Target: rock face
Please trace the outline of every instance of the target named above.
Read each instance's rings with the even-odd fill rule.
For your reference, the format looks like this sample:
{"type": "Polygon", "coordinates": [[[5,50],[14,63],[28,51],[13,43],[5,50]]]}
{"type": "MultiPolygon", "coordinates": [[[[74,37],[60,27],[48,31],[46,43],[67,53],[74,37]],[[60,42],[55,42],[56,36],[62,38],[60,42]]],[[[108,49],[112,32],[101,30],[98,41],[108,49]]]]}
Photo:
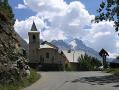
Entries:
{"type": "Polygon", "coordinates": [[[23,67],[27,64],[25,64],[26,58],[25,52],[22,48],[23,44],[20,42],[24,42],[20,40],[22,40],[19,36],[15,31],[13,27],[14,23],[14,16],[12,12],[11,8],[8,3],[8,0],[4,0],[3,2],[0,2],[0,83],[8,83],[12,81],[14,81],[18,79],[22,78],[22,76],[21,71],[23,74],[23,69],[26,69],[23,67]]]}
{"type": "Polygon", "coordinates": [[[11,61],[12,59],[12,61],[16,60],[16,58],[23,56],[19,54],[21,53],[20,50],[23,46],[24,49],[27,49],[27,44],[15,31],[13,27],[14,23],[14,18],[11,8],[8,4],[7,0],[4,0],[4,2],[0,3],[0,58],[4,58],[2,57],[6,58],[6,59],[11,61]]]}
{"type": "Polygon", "coordinates": [[[28,45],[26,41],[22,38],[20,36],[16,31],[16,36],[18,39],[22,48],[25,49],[27,54],[28,54],[28,45]]]}

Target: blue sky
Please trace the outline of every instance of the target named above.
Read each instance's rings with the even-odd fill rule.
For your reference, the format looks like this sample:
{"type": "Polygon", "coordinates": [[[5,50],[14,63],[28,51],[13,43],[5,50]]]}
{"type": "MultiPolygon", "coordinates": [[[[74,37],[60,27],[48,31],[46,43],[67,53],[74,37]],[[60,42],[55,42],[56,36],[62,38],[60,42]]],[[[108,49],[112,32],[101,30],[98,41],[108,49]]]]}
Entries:
{"type": "MultiPolygon", "coordinates": [[[[12,7],[13,11],[15,15],[16,20],[17,19],[22,20],[29,17],[30,16],[37,14],[30,9],[21,9],[23,10],[14,8],[17,7],[18,4],[23,4],[23,0],[18,0],[12,1],[14,0],[9,0],[9,3],[12,7]]],[[[92,14],[96,15],[97,13],[96,14],[96,10],[99,6],[100,2],[100,0],[80,0],[85,6],[87,10],[88,10],[90,14],[92,14]]],[[[78,0],[65,0],[65,2],[69,4],[71,2],[76,1],[80,1],[78,0]]]]}
{"type": "Polygon", "coordinates": [[[12,7],[13,11],[15,15],[15,18],[21,20],[22,20],[29,17],[30,16],[35,15],[35,12],[31,11],[33,10],[27,9],[21,9],[23,10],[14,8],[17,7],[18,4],[23,4],[23,0],[18,0],[12,1],[14,0],[9,0],[9,3],[12,7]]]}
{"type": "Polygon", "coordinates": [[[102,0],[23,0],[9,0],[9,2],[12,7],[13,11],[15,15],[16,21],[14,27],[16,31],[22,38],[28,42],[28,30],[29,32],[33,21],[35,21],[37,28],[40,32],[40,37],[41,39],[49,41],[54,40],[65,40],[73,39],[75,38],[80,39],[88,46],[98,51],[103,48],[105,48],[110,54],[110,56],[114,57],[118,52],[119,54],[119,39],[116,32],[115,34],[115,31],[113,26],[113,22],[105,21],[98,23],[91,23],[91,20],[94,19],[95,15],[97,15],[96,11],[99,7],[99,3],[100,4],[102,0]]]}

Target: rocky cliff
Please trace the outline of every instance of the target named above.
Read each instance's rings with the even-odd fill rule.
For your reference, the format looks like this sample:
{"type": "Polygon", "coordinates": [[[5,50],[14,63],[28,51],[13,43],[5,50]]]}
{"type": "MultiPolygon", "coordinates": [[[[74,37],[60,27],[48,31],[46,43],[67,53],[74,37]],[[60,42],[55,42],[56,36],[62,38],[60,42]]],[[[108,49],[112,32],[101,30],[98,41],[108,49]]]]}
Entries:
{"type": "Polygon", "coordinates": [[[25,41],[21,38],[19,36],[15,31],[13,27],[14,25],[14,16],[12,12],[12,10],[8,3],[8,0],[2,0],[2,1],[0,0],[0,83],[10,83],[12,81],[16,81],[14,80],[19,81],[17,80],[21,78],[24,76],[20,73],[23,73],[23,71],[25,68],[26,58],[25,51],[22,46],[24,45],[21,42],[25,41]]]}
{"type": "Polygon", "coordinates": [[[22,46],[21,42],[20,38],[21,39],[14,30],[13,26],[14,22],[14,16],[12,12],[11,8],[8,3],[7,0],[3,1],[5,2],[0,2],[0,60],[2,60],[4,58],[6,60],[14,61],[15,60],[20,57],[21,57],[19,50],[23,47],[20,46],[22,46]]]}

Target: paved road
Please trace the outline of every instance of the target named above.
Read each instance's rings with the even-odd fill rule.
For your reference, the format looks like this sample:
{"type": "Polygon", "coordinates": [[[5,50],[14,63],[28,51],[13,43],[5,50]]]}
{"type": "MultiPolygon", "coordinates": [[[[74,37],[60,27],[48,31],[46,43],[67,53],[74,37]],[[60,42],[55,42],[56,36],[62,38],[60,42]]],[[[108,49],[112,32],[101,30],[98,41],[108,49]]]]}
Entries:
{"type": "Polygon", "coordinates": [[[42,76],[42,78],[38,81],[29,87],[24,89],[25,90],[119,90],[119,77],[114,76],[106,73],[98,72],[40,72],[40,73],[42,76]]]}

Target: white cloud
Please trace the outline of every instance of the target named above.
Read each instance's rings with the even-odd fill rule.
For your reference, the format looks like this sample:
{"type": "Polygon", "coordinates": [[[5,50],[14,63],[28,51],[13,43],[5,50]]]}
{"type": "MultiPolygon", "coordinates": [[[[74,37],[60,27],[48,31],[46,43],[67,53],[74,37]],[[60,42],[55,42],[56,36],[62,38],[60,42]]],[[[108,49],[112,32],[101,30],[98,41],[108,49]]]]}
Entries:
{"type": "Polygon", "coordinates": [[[116,42],[116,47],[119,48],[119,42],[116,42]]]}
{"type": "MultiPolygon", "coordinates": [[[[36,17],[42,18],[42,20],[48,19],[50,23],[50,25],[49,25],[47,30],[41,33],[46,34],[44,38],[45,39],[47,38],[47,40],[56,39],[61,39],[68,38],[69,36],[71,37],[78,38],[83,36],[86,35],[87,32],[84,30],[83,29],[85,25],[90,25],[90,21],[94,16],[89,14],[87,10],[86,10],[84,5],[80,2],[75,1],[75,2],[70,3],[69,5],[67,4],[62,0],[49,0],[49,3],[47,3],[47,0],[34,0],[36,1],[30,0],[24,0],[25,3],[24,4],[28,6],[28,7],[37,12],[37,16],[36,17]],[[51,34],[56,32],[57,33],[59,32],[60,33],[59,36],[56,37],[55,34],[51,34]],[[45,37],[47,36],[46,35],[51,37],[49,38],[45,37]],[[52,33],[48,32],[51,31],[52,33]],[[51,38],[54,37],[56,38],[51,38]],[[66,36],[63,36],[64,35],[66,36]]],[[[27,21],[26,19],[25,21],[27,21]]]]}
{"type": "Polygon", "coordinates": [[[53,30],[47,29],[49,30],[46,30],[41,33],[42,39],[50,41],[53,40],[61,40],[59,39],[64,40],[68,38],[65,36],[63,31],[56,29],[58,30],[55,30],[51,29],[53,30]]]}
{"type": "Polygon", "coordinates": [[[114,53],[117,52],[117,48],[116,45],[118,37],[117,36],[114,30],[113,23],[114,22],[110,22],[106,21],[108,22],[102,21],[104,22],[101,22],[97,24],[92,24],[91,26],[90,33],[86,36],[85,40],[88,38],[87,44],[92,47],[99,51],[100,50],[103,48],[110,52],[110,53],[114,53]]]}
{"type": "Polygon", "coordinates": [[[51,17],[55,15],[60,14],[60,12],[62,12],[65,8],[66,10],[67,4],[63,1],[65,0],[24,0],[25,5],[26,5],[31,9],[36,12],[38,12],[36,13],[40,16],[47,17],[51,17]]]}
{"type": "Polygon", "coordinates": [[[14,8],[19,9],[23,9],[28,8],[26,6],[22,4],[18,4],[18,6],[14,8]]]}
{"type": "Polygon", "coordinates": [[[20,36],[26,40],[28,43],[28,31],[30,31],[33,21],[36,23],[37,28],[39,31],[43,28],[45,24],[44,23],[40,18],[35,16],[32,16],[28,18],[25,20],[21,20],[23,21],[16,20],[14,27],[17,32],[18,32],[20,36]]]}
{"type": "Polygon", "coordinates": [[[112,53],[108,52],[109,54],[109,58],[116,58],[117,54],[118,53],[112,53]]]}
{"type": "Polygon", "coordinates": [[[50,41],[56,39],[54,40],[62,39],[75,38],[79,38],[81,37],[88,46],[93,48],[99,51],[102,48],[104,48],[111,53],[117,53],[119,46],[118,38],[114,30],[113,23],[114,22],[108,22],[93,23],[92,25],[91,21],[94,17],[94,15],[90,15],[83,4],[79,1],[74,1],[69,4],[65,4],[67,3],[63,1],[65,0],[24,0],[24,6],[26,6],[37,13],[36,16],[32,16],[26,19],[21,21],[17,20],[15,24],[15,28],[18,33],[25,39],[28,40],[28,36],[27,34],[30,29],[32,22],[34,19],[38,29],[42,29],[45,28],[45,30],[40,30],[41,32],[41,37],[42,39],[50,41]],[[89,26],[88,28],[86,27],[89,26]],[[47,22],[44,22],[45,21],[47,22]]]}

